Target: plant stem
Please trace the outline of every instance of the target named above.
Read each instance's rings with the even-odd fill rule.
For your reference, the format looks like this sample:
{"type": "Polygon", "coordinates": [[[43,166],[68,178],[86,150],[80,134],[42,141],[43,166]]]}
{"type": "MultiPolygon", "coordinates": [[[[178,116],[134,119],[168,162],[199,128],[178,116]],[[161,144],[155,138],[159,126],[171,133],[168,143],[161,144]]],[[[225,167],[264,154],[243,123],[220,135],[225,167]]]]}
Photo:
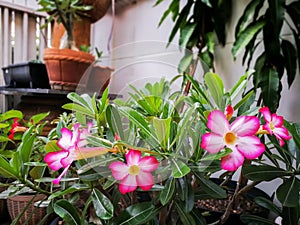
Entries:
{"type": "Polygon", "coordinates": [[[34,184],[30,181],[26,179],[22,178],[23,179],[19,179],[21,180],[19,181],[28,187],[35,191],[46,195],[46,196],[50,196],[51,194],[51,192],[49,192],[45,190],[44,190],[38,186],[34,184]]]}

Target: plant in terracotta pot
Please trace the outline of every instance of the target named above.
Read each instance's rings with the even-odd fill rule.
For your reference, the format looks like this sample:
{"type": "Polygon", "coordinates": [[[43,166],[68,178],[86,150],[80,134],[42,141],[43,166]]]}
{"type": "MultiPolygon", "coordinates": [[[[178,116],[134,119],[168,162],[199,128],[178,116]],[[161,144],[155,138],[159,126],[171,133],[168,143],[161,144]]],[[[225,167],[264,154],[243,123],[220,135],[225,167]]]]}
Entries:
{"type": "MultiPolygon", "coordinates": [[[[87,25],[81,25],[86,19],[90,22],[100,18],[104,15],[103,10],[101,11],[101,15],[97,17],[95,16],[95,12],[93,7],[97,8],[96,2],[101,3],[106,2],[105,9],[107,10],[108,6],[107,1],[94,1],[94,4],[88,1],[68,0],[70,1],[56,0],[52,1],[48,0],[41,0],[38,2],[41,7],[38,11],[44,11],[50,14],[47,23],[54,21],[63,26],[64,30],[60,31],[61,35],[58,35],[59,43],[52,47],[44,50],[44,59],[48,72],[51,86],[56,89],[60,89],[75,90],[82,76],[91,63],[96,59],[92,54],[85,52],[79,50],[81,45],[90,46],[90,23],[87,25]],[[78,31],[78,37],[86,37],[87,41],[77,41],[76,31],[78,31]],[[89,13],[93,14],[89,17],[89,13]],[[85,5],[90,3],[92,5],[85,5]],[[82,29],[88,29],[87,31],[82,29]]],[[[57,32],[56,25],[54,26],[53,33],[54,37],[57,32]]],[[[80,82],[85,86],[85,81],[80,82]]]]}

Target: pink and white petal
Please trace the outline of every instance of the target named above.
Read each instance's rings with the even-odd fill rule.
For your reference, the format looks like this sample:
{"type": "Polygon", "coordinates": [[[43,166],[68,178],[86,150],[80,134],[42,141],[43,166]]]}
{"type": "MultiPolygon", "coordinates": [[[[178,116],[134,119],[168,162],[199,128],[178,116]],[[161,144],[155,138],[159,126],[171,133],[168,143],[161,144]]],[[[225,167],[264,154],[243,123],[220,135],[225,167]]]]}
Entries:
{"type": "Polygon", "coordinates": [[[222,136],[228,131],[230,126],[228,121],[224,113],[219,110],[214,110],[208,115],[208,119],[207,126],[212,132],[220,135],[221,136],[222,136]]]}
{"type": "Polygon", "coordinates": [[[277,127],[282,127],[284,122],[284,121],[282,116],[278,116],[278,115],[274,113],[273,115],[272,113],[272,121],[271,121],[274,126],[277,127]]]}
{"type": "Polygon", "coordinates": [[[218,134],[211,133],[207,133],[203,135],[202,136],[201,148],[202,148],[209,152],[213,154],[218,152],[224,148],[225,146],[224,140],[223,136],[219,136],[218,134]]]}
{"type": "Polygon", "coordinates": [[[245,136],[254,135],[258,130],[260,126],[260,123],[258,118],[254,116],[240,116],[232,123],[231,127],[231,131],[232,131],[239,136],[245,136]]]}
{"type": "Polygon", "coordinates": [[[291,139],[292,137],[288,134],[288,130],[284,127],[277,128],[277,126],[273,131],[275,136],[277,136],[275,137],[279,136],[284,139],[287,140],[291,139]]]}
{"type": "Polygon", "coordinates": [[[109,165],[109,169],[110,168],[112,172],[112,176],[117,180],[121,180],[125,178],[129,173],[129,168],[125,163],[117,161],[118,162],[113,162],[109,165]]]}
{"type": "Polygon", "coordinates": [[[225,170],[230,171],[234,171],[238,169],[243,163],[244,162],[244,158],[242,154],[235,149],[233,149],[233,150],[230,154],[226,156],[221,159],[221,167],[225,170]]]}
{"type": "Polygon", "coordinates": [[[136,191],[137,185],[137,180],[135,175],[129,175],[125,177],[124,178],[120,183],[119,188],[120,192],[123,194],[134,191],[135,189],[136,191]]]}
{"type": "Polygon", "coordinates": [[[261,112],[266,122],[270,122],[272,118],[271,119],[271,114],[269,108],[267,107],[263,107],[261,108],[260,108],[259,112],[261,112]]]}
{"type": "Polygon", "coordinates": [[[139,163],[141,156],[141,152],[137,150],[130,149],[128,153],[127,153],[125,157],[126,157],[126,162],[128,166],[135,165],[139,165],[139,163]]]}
{"type": "Polygon", "coordinates": [[[137,178],[137,184],[142,190],[147,191],[145,190],[150,190],[154,184],[154,180],[152,174],[147,172],[140,171],[140,173],[138,174],[136,178],[137,178]]]}
{"type": "Polygon", "coordinates": [[[74,158],[74,154],[73,156],[72,151],[73,150],[69,151],[69,153],[66,157],[61,159],[61,164],[64,166],[62,167],[66,167],[70,166],[75,159],[74,158]]]}
{"type": "Polygon", "coordinates": [[[258,157],[264,152],[265,148],[265,147],[261,142],[259,138],[255,136],[244,136],[246,137],[242,137],[237,140],[237,144],[236,147],[237,149],[245,158],[250,159],[254,159],[258,157]]]}
{"type": "Polygon", "coordinates": [[[157,169],[159,164],[159,163],[155,157],[151,156],[146,156],[142,158],[141,159],[139,163],[140,170],[141,170],[145,172],[151,172],[157,169]]]}
{"type": "Polygon", "coordinates": [[[273,135],[273,130],[271,128],[269,123],[267,123],[262,126],[264,130],[265,130],[271,135],[273,135]]]}
{"type": "Polygon", "coordinates": [[[281,147],[284,146],[285,143],[283,139],[279,138],[278,137],[279,143],[281,147]]]}
{"type": "Polygon", "coordinates": [[[62,162],[61,164],[61,159],[64,159],[62,158],[67,157],[68,153],[67,151],[62,150],[60,151],[54,152],[50,152],[45,155],[44,160],[48,165],[51,170],[58,170],[63,167],[62,162]]]}
{"type": "Polygon", "coordinates": [[[65,149],[66,150],[73,145],[72,140],[73,132],[66,128],[62,128],[61,131],[62,135],[60,139],[57,141],[57,145],[61,148],[65,149]]]}

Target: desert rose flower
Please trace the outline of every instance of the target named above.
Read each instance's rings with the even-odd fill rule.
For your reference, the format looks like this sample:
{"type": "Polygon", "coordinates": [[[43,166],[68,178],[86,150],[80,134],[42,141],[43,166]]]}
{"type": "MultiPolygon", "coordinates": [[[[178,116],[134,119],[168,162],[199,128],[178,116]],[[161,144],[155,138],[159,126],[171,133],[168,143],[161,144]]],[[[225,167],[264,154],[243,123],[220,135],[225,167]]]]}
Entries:
{"type": "Polygon", "coordinates": [[[59,177],[52,181],[54,184],[58,184],[62,178],[66,173],[73,161],[92,157],[104,154],[108,152],[108,149],[99,147],[85,148],[87,144],[86,138],[90,135],[91,125],[92,124],[88,124],[88,128],[79,129],[80,124],[75,124],[72,131],[67,128],[62,128],[61,131],[62,137],[58,140],[57,144],[61,149],[60,151],[52,152],[47,153],[44,159],[44,161],[48,164],[49,168],[55,171],[60,170],[58,169],[64,168],[63,172],[61,173],[59,177]]]}
{"type": "Polygon", "coordinates": [[[120,181],[119,189],[122,194],[125,194],[129,192],[133,192],[139,186],[143,190],[150,190],[154,184],[154,180],[151,172],[158,168],[158,162],[156,158],[152,156],[147,156],[141,157],[141,152],[136,150],[130,149],[126,155],[126,163],[121,162],[119,161],[111,163],[109,167],[112,171],[112,175],[115,179],[120,181]]]}
{"type": "Polygon", "coordinates": [[[233,151],[228,155],[221,159],[221,167],[226,170],[230,171],[234,171],[243,164],[245,158],[250,159],[254,159],[260,156],[265,150],[265,146],[261,142],[259,138],[255,136],[260,126],[258,118],[254,116],[243,116],[237,117],[231,125],[228,121],[225,114],[219,110],[213,110],[208,116],[208,120],[207,127],[212,131],[209,133],[207,133],[202,136],[202,140],[201,147],[206,150],[210,153],[217,153],[226,147],[231,149],[233,151]]]}
{"type": "Polygon", "coordinates": [[[291,136],[289,136],[288,131],[283,125],[283,123],[284,121],[282,116],[279,116],[275,113],[271,114],[269,108],[267,107],[262,107],[260,110],[266,122],[262,127],[265,130],[271,135],[273,135],[279,140],[280,146],[283,146],[285,142],[283,141],[291,139],[291,136]]]}

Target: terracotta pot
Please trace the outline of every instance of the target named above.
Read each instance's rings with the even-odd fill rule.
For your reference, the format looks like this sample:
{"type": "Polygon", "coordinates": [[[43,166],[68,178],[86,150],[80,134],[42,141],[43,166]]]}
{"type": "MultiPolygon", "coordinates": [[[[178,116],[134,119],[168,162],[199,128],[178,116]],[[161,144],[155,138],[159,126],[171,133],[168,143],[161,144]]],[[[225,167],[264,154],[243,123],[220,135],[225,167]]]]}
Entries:
{"type": "Polygon", "coordinates": [[[93,7],[93,9],[85,13],[89,14],[92,22],[93,23],[97,21],[103,17],[106,13],[111,3],[111,0],[81,0],[82,3],[86,5],[92,5],[93,7]]]}
{"type": "Polygon", "coordinates": [[[79,51],[75,51],[70,49],[63,49],[49,48],[44,50],[44,59],[47,69],[49,77],[50,85],[53,89],[68,90],[74,91],[77,87],[80,81],[80,86],[86,86],[86,80],[81,80],[82,77],[86,70],[91,64],[95,60],[94,56],[88,53],[79,51]]]}
{"type": "MultiPolygon", "coordinates": [[[[73,35],[75,43],[77,48],[80,49],[80,46],[84,45],[85,46],[90,46],[90,42],[91,24],[91,18],[87,17],[82,17],[80,21],[76,21],[74,22],[73,35]]],[[[58,24],[59,23],[55,22],[53,27],[52,34],[52,47],[55,48],[60,48],[61,40],[65,32],[65,29],[62,23],[58,24]]]]}
{"type": "Polygon", "coordinates": [[[102,93],[106,88],[108,85],[110,81],[111,73],[115,70],[111,68],[110,67],[97,65],[91,65],[86,72],[85,76],[87,76],[87,80],[86,91],[93,93],[94,92],[98,93],[102,93]]]}
{"type": "Polygon", "coordinates": [[[45,195],[41,194],[36,195],[32,195],[28,194],[29,195],[21,195],[11,196],[7,198],[7,205],[10,217],[13,220],[19,216],[26,207],[28,207],[20,218],[17,224],[23,225],[24,224],[36,225],[37,224],[43,219],[46,214],[46,208],[44,207],[37,207],[33,204],[44,199],[45,199],[45,195]]]}

